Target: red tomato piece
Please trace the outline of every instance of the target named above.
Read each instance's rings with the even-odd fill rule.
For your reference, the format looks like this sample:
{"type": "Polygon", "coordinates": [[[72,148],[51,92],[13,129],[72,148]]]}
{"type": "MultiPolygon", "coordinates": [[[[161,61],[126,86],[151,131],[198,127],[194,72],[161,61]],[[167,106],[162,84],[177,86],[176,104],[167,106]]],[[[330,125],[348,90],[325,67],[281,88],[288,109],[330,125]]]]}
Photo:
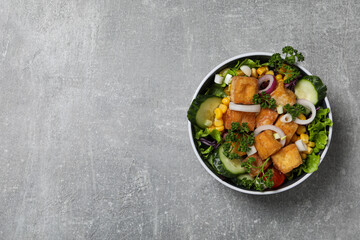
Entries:
{"type": "Polygon", "coordinates": [[[272,168],[273,174],[272,180],[273,178],[274,186],[271,188],[276,188],[282,185],[285,179],[285,175],[281,172],[275,168],[272,168]]]}

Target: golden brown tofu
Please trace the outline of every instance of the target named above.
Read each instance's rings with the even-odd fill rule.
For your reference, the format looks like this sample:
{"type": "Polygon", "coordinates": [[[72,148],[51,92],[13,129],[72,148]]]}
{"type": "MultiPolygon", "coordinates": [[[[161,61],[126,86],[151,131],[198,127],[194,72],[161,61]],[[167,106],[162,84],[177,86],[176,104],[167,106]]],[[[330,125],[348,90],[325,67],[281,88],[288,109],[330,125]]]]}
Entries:
{"type": "Polygon", "coordinates": [[[278,120],[276,121],[275,126],[279,127],[284,133],[286,136],[286,146],[291,140],[291,139],[296,131],[299,125],[292,121],[288,123],[284,123],[280,120],[281,116],[280,116],[278,120]]]}
{"type": "Polygon", "coordinates": [[[240,143],[238,143],[235,145],[234,152],[240,156],[242,156],[246,155],[246,152],[239,151],[238,149],[240,145],[240,143]]]}
{"type": "Polygon", "coordinates": [[[294,92],[286,88],[285,87],[283,82],[279,82],[278,85],[275,90],[271,93],[271,97],[275,99],[276,100],[276,104],[279,105],[285,106],[286,104],[293,105],[296,103],[296,96],[294,92]]]}
{"type": "Polygon", "coordinates": [[[252,77],[236,76],[232,78],[230,96],[231,101],[237,104],[253,104],[253,96],[258,93],[258,79],[252,77]]]}
{"type": "Polygon", "coordinates": [[[224,115],[223,114],[224,126],[227,129],[231,129],[231,123],[234,122],[239,122],[241,126],[244,122],[248,123],[247,126],[248,126],[250,131],[253,131],[255,127],[255,125],[256,113],[247,112],[243,112],[235,111],[228,109],[224,115]]]}
{"type": "Polygon", "coordinates": [[[298,150],[295,144],[290,144],[271,156],[271,158],[275,167],[283,173],[285,174],[289,172],[302,164],[302,159],[298,150]]]}
{"type": "MultiPolygon", "coordinates": [[[[250,169],[250,173],[249,175],[253,177],[257,176],[259,174],[260,170],[258,167],[262,166],[264,164],[265,160],[262,160],[258,154],[259,153],[255,153],[255,154],[249,156],[244,160],[245,162],[248,158],[252,157],[256,160],[251,164],[255,167],[250,169]]],[[[271,165],[271,161],[268,161],[264,166],[264,170],[265,170],[271,165]]]]}
{"type": "Polygon", "coordinates": [[[278,114],[276,111],[266,108],[262,108],[258,115],[256,117],[256,128],[263,125],[271,125],[274,123],[278,116],[278,114]]]}
{"type": "Polygon", "coordinates": [[[282,146],[282,144],[273,137],[274,132],[270,130],[266,130],[261,133],[255,137],[255,146],[261,159],[265,159],[269,157],[273,154],[280,150],[282,146]]]}

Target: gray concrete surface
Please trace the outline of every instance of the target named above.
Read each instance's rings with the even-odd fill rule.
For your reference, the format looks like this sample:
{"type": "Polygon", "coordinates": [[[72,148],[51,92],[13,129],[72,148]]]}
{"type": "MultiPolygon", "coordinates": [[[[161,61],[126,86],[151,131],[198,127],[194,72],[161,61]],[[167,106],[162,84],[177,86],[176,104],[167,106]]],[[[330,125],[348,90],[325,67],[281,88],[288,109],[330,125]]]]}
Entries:
{"type": "Polygon", "coordinates": [[[14,1],[4,0],[0,5],[0,239],[359,239],[360,230],[359,129],[359,93],[360,5],[358,1],[215,1],[14,1]],[[245,195],[226,188],[210,177],[198,162],[191,148],[188,137],[186,113],[190,100],[202,78],[218,63],[237,54],[253,51],[279,52],[284,45],[292,45],[304,52],[306,59],[303,65],[326,82],[334,116],[335,129],[331,148],[319,171],[297,188],[279,195],[262,197],[245,195]]]}

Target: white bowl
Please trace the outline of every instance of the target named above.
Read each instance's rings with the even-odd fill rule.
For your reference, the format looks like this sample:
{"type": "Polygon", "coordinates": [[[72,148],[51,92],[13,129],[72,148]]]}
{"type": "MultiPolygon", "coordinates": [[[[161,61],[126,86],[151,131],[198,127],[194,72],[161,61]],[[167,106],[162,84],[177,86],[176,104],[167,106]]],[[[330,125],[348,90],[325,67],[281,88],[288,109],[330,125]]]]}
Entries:
{"type": "MultiPolygon", "coordinates": [[[[204,161],[201,157],[196,148],[193,136],[192,127],[190,122],[188,122],[188,128],[190,139],[191,144],[196,155],[200,163],[211,176],[224,185],[230,188],[239,192],[255,195],[268,195],[283,192],[292,188],[300,184],[308,178],[313,173],[304,174],[304,173],[300,176],[288,181],[284,184],[278,188],[274,190],[266,190],[262,192],[258,191],[245,189],[234,185],[221,179],[206,165],[204,161]]],[[[229,66],[234,66],[238,60],[242,60],[246,58],[256,59],[263,58],[265,59],[270,57],[273,53],[261,52],[252,52],[239,55],[226,60],[211,70],[202,81],[196,91],[194,95],[192,100],[196,98],[198,94],[204,90],[213,83],[214,76],[221,70],[229,66]]],[[[323,160],[329,148],[332,137],[333,126],[329,128],[328,142],[325,148],[321,154],[320,164],[323,160]]],[[[323,105],[324,108],[328,108],[331,110],[328,116],[332,121],[332,114],[330,104],[327,97],[325,97],[323,105]]],[[[312,75],[308,70],[301,66],[297,65],[301,71],[307,75],[312,75]]]]}

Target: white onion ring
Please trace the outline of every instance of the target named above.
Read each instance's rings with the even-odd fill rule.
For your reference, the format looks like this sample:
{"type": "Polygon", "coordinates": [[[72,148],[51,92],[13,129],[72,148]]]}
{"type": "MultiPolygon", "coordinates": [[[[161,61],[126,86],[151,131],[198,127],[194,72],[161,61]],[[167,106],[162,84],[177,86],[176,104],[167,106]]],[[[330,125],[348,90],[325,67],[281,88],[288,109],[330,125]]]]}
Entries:
{"type": "Polygon", "coordinates": [[[284,114],[280,119],[280,121],[284,123],[288,123],[292,121],[292,117],[291,114],[287,113],[288,114],[284,114]]]}
{"type": "Polygon", "coordinates": [[[311,116],[310,118],[305,120],[301,120],[298,118],[295,119],[294,122],[300,125],[306,125],[310,123],[315,119],[316,113],[316,109],[314,105],[310,101],[303,99],[298,99],[296,103],[305,107],[309,108],[311,111],[311,116]]]}
{"type": "Polygon", "coordinates": [[[295,143],[299,151],[299,152],[304,151],[308,150],[307,149],[306,144],[305,146],[304,142],[300,139],[295,142],[295,143]]]}
{"type": "Polygon", "coordinates": [[[230,102],[229,107],[229,109],[234,111],[249,112],[260,112],[261,108],[260,104],[252,105],[234,104],[236,103],[230,102]]]}
{"type": "Polygon", "coordinates": [[[269,81],[269,83],[267,87],[265,89],[259,90],[259,93],[264,92],[266,92],[268,94],[272,93],[275,89],[277,85],[277,83],[274,76],[269,74],[263,75],[265,76],[260,77],[258,83],[258,84],[260,88],[261,84],[267,81],[269,81]]]}
{"type": "MultiPolygon", "coordinates": [[[[267,130],[271,130],[276,132],[280,135],[280,139],[284,137],[285,136],[286,136],[283,131],[279,128],[273,125],[263,125],[259,127],[254,130],[254,137],[255,137],[263,131],[267,130]]],[[[283,147],[284,146],[286,142],[286,139],[284,139],[279,142],[281,143],[283,147]]]]}
{"type": "Polygon", "coordinates": [[[247,153],[248,156],[255,154],[257,151],[257,150],[253,144],[251,147],[250,145],[250,149],[247,153]]]}

